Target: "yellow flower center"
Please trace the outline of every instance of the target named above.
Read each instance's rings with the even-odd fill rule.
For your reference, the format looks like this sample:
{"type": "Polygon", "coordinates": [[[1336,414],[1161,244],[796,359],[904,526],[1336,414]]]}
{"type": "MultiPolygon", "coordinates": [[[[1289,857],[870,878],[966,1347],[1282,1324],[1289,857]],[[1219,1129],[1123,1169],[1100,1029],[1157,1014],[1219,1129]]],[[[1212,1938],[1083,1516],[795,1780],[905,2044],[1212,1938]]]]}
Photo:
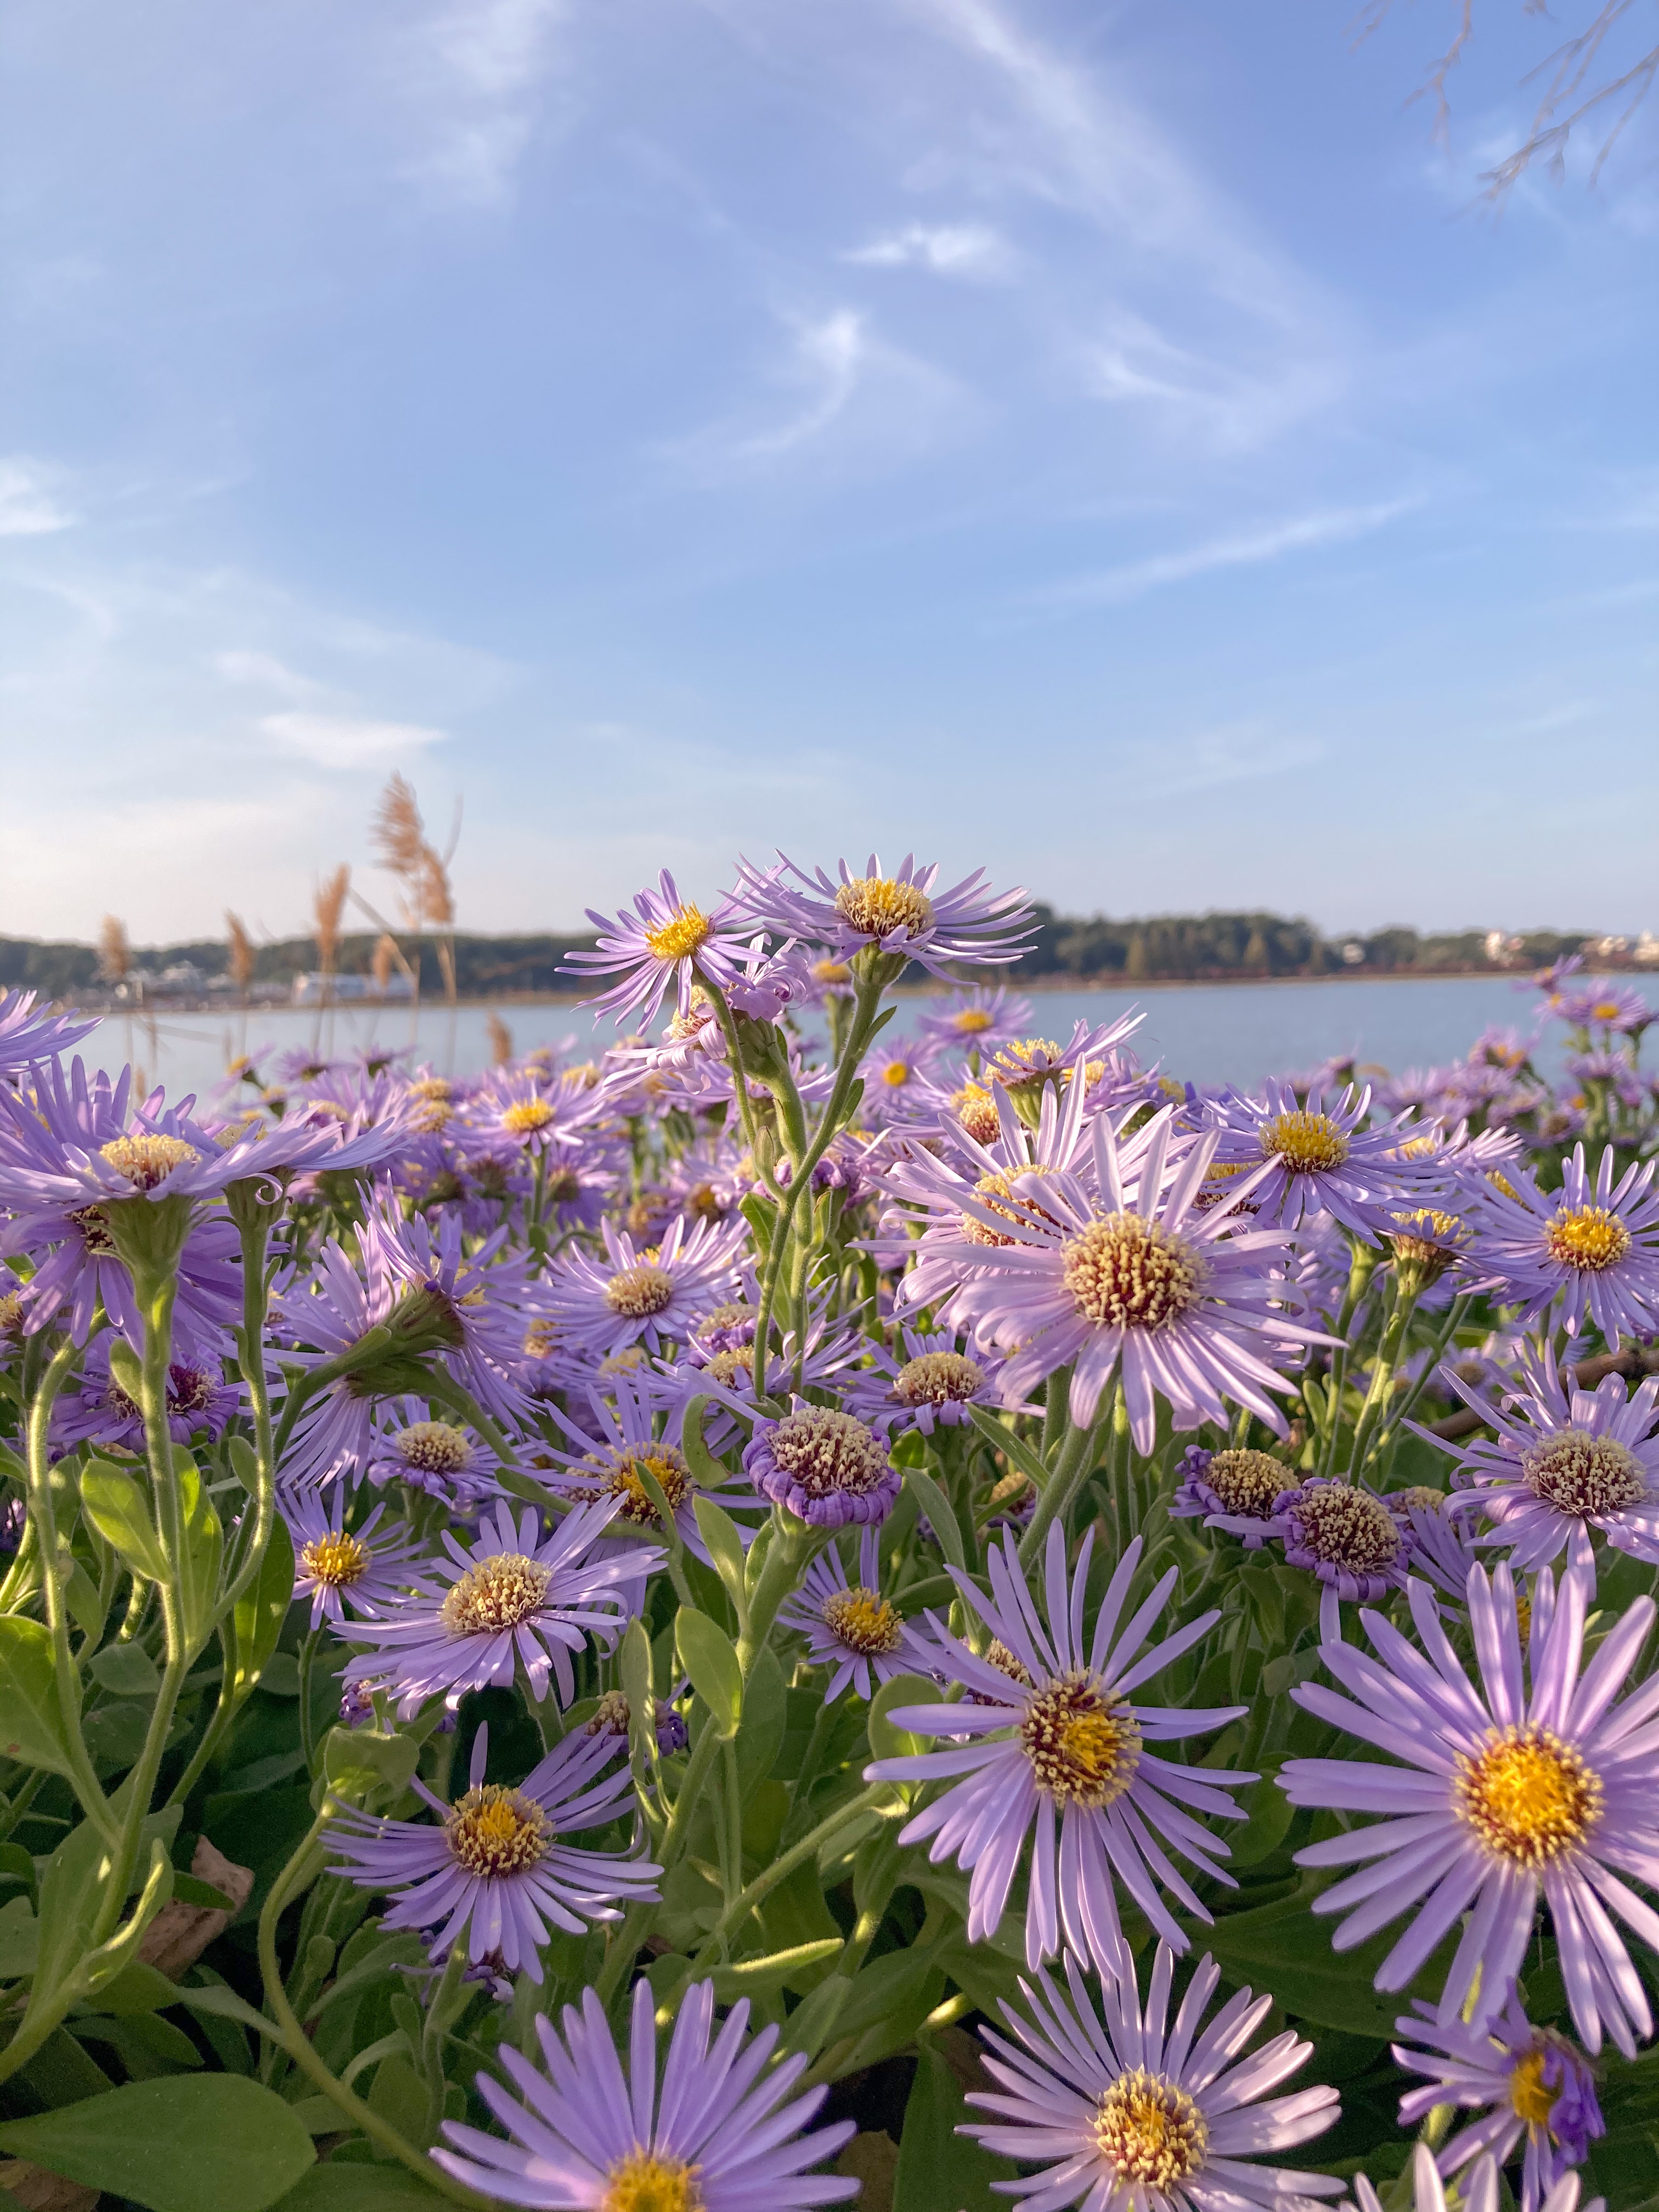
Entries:
{"type": "Polygon", "coordinates": [[[116,1248],[108,1229],[108,1214],[104,1207],[98,1205],[70,1211],[67,1219],[80,1231],[86,1255],[90,1257],[114,1256],[116,1248]]]}
{"type": "Polygon", "coordinates": [[[846,984],[851,981],[851,969],[846,963],[829,958],[823,958],[814,962],[811,971],[815,981],[826,985],[846,984]]]}
{"type": "Polygon", "coordinates": [[[854,933],[879,941],[901,930],[914,939],[933,927],[934,912],[930,900],[915,884],[891,878],[857,878],[842,884],[835,896],[835,911],[854,933]]]}
{"type": "Polygon", "coordinates": [[[740,1378],[746,1382],[752,1375],[752,1349],[744,1347],[728,1347],[715,1352],[708,1363],[708,1370],[716,1382],[728,1389],[735,1387],[740,1378]]]}
{"type": "Polygon", "coordinates": [[[702,2212],[706,2202],[696,2183],[699,2168],[673,2156],[635,2148],[611,2170],[598,2212],[702,2212]]]}
{"type": "Polygon", "coordinates": [[[1028,1688],[1034,1686],[1034,1680],[1028,1668],[1000,1638],[994,1638],[984,1654],[986,1662],[1021,1686],[1028,1688]]]}
{"type": "Polygon", "coordinates": [[[473,1456],[472,1448],[461,1431],[450,1425],[434,1420],[414,1424],[398,1433],[392,1440],[394,1449],[412,1467],[427,1474],[452,1474],[467,1468],[473,1456]]]}
{"type": "Polygon", "coordinates": [[[915,1357],[898,1370],[890,1395],[901,1404],[911,1407],[927,1405],[936,1407],[969,1401],[984,1383],[983,1371],[974,1361],[953,1352],[932,1352],[915,1357]]]}
{"type": "Polygon", "coordinates": [[[674,1291],[673,1278],[668,1272],[655,1265],[641,1264],[618,1272],[607,1284],[605,1295],[611,1311],[626,1319],[648,1319],[664,1311],[672,1301],[674,1291]]]}
{"type": "Polygon", "coordinates": [[[774,1464],[812,1500],[839,1494],[864,1495],[878,1489],[890,1474],[884,1445],[860,1420],[839,1410],[808,1406],[789,1413],[771,1430],[768,1442],[774,1464]]]}
{"type": "Polygon", "coordinates": [[[1589,1205],[1559,1210],[1545,1229],[1545,1244],[1550,1257],[1581,1273],[1600,1273],[1624,1261],[1632,1248],[1632,1237],[1624,1224],[1605,1206],[1589,1205]]]}
{"type": "Polygon", "coordinates": [[[1260,1125],[1258,1133],[1263,1158],[1279,1159],[1289,1172],[1304,1174],[1329,1171],[1341,1165],[1349,1156],[1349,1142],[1328,1115],[1302,1110],[1283,1112],[1260,1125]]]}
{"type": "Polygon", "coordinates": [[[506,1553],[489,1556],[466,1569],[446,1595],[440,1611],[443,1626],[452,1636],[501,1632],[516,1627],[537,1612],[544,1601],[552,1579],[550,1568],[523,1554],[506,1553]]]}
{"type": "MultiPolygon", "coordinates": [[[[1021,1176],[1043,1177],[1053,1171],[1041,1165],[1034,1164],[1024,1169],[994,1172],[981,1176],[975,1185],[975,1194],[988,1211],[1023,1225],[1030,1226],[1032,1219],[1054,1224],[1054,1218],[1024,1194],[1015,1194],[1013,1184],[1021,1176]]],[[[1017,1240],[991,1227],[969,1213],[962,1215],[963,1232],[970,1243],[1000,1248],[1012,1243],[1017,1240]]]]}
{"type": "Polygon", "coordinates": [[[451,1098],[453,1087],[448,1079],[434,1076],[416,1079],[409,1086],[412,1096],[431,1102],[444,1103],[451,1098]]]}
{"type": "Polygon", "coordinates": [[[1128,1212],[1097,1218],[1067,1243],[1062,1276],[1079,1312],[1100,1327],[1159,1330],[1176,1322],[1201,1297],[1206,1272],[1200,1252],[1158,1223],[1128,1212]]]}
{"type": "Polygon", "coordinates": [[[1566,1513],[1586,1517],[1621,1510],[1642,1501],[1647,1493],[1643,1467],[1628,1448],[1613,1438],[1568,1430],[1522,1454],[1522,1474],[1534,1494],[1566,1513]]]}
{"type": "Polygon", "coordinates": [[[1162,2193],[1197,2174],[1205,2164],[1210,2132],[1195,2100],[1186,2091],[1164,2076],[1137,2068],[1119,2076],[1100,2097],[1094,2124],[1095,2142],[1102,2159],[1112,2168],[1119,2183],[1162,2193]]]}
{"type": "Polygon", "coordinates": [[[995,1080],[1012,1094],[1035,1091],[1043,1083],[1058,1079],[1060,1048],[1056,1041],[1036,1036],[1004,1044],[996,1054],[988,1069],[995,1080]]]}
{"type": "Polygon", "coordinates": [[[951,1018],[951,1025],[957,1034],[970,1036],[981,1035],[993,1027],[993,1017],[983,1008],[970,1007],[957,1011],[951,1018]]]}
{"type": "Polygon", "coordinates": [[[991,1091],[981,1085],[969,1083],[953,1094],[951,1102],[951,1109],[964,1132],[977,1142],[988,1145],[995,1140],[1000,1133],[1000,1123],[991,1091]]]}
{"type": "Polygon", "coordinates": [[[1510,2104],[1516,2115],[1532,2125],[1547,2126],[1559,2092],[1547,2085],[1543,2078],[1547,2047],[1540,2043],[1532,2048],[1519,2059],[1510,2073],[1509,2089],[1510,2104]]]}
{"type": "Polygon", "coordinates": [[[889,1087],[896,1089],[903,1086],[910,1080],[911,1070],[908,1063],[897,1060],[889,1062],[882,1073],[882,1082],[889,1087]]]}
{"type": "Polygon", "coordinates": [[[531,1322],[526,1328],[523,1341],[523,1349],[526,1358],[541,1358],[548,1357],[555,1348],[558,1335],[558,1324],[549,1319],[537,1319],[531,1322]]]}
{"type": "Polygon", "coordinates": [[[1075,1671],[1056,1680],[1030,1698],[1019,1723],[1019,1735],[1039,1790],[1059,1803],[1097,1811],[1121,1796],[1133,1783],[1140,1755],[1140,1730],[1126,1706],[1109,1702],[1092,1674],[1075,1671]]]}
{"type": "Polygon", "coordinates": [[[543,1807],[518,1790],[487,1783],[465,1793],[443,1821],[446,1840],[454,1861],[473,1875],[498,1878],[522,1874],[546,1856],[554,1837],[551,1825],[543,1807]]]}
{"type": "Polygon", "coordinates": [[[1300,1490],[1294,1509],[1303,1545],[1316,1561],[1358,1574],[1384,1573],[1395,1565],[1402,1544],[1401,1531],[1387,1507],[1373,1494],[1345,1483],[1327,1482],[1300,1490]]]}
{"type": "Polygon", "coordinates": [[[543,1099],[533,1098],[511,1103],[502,1113],[501,1123],[504,1129],[515,1135],[532,1134],[546,1127],[556,1118],[554,1108],[543,1099]]]}
{"type": "Polygon", "coordinates": [[[1618,1018],[1621,1010],[1618,1002],[1609,1000],[1602,1000],[1595,1003],[1591,1009],[1592,1018],[1600,1021],[1609,1022],[1618,1018]]]}
{"type": "Polygon", "coordinates": [[[638,1526],[659,1526],[660,1514],[641,1478],[642,1468],[659,1486],[672,1510],[677,1510],[693,1488],[688,1464],[673,1447],[660,1443],[648,1451],[629,1453],[618,1456],[605,1477],[607,1492],[622,1501],[617,1517],[638,1526]]]}
{"type": "Polygon", "coordinates": [[[659,927],[646,932],[646,943],[654,957],[666,964],[694,957],[710,935],[710,922],[694,903],[678,908],[669,920],[659,927]]]}
{"type": "Polygon", "coordinates": [[[21,1293],[9,1292],[0,1295],[0,1335],[17,1333],[21,1328],[23,1315],[23,1305],[21,1293]]]}
{"type": "Polygon", "coordinates": [[[360,1581],[370,1565],[369,1548],[356,1535],[343,1532],[332,1532],[303,1545],[298,1559],[301,1571],[317,1583],[332,1589],[349,1589],[360,1581]]]}
{"type": "Polygon", "coordinates": [[[162,1183],[176,1169],[196,1162],[200,1157],[196,1148],[181,1139],[168,1135],[142,1133],[124,1136],[111,1140],[100,1147],[100,1157],[137,1188],[149,1191],[162,1183]]]}
{"type": "Polygon", "coordinates": [[[1265,1520],[1271,1516],[1275,1500],[1285,1490],[1295,1486],[1294,1479],[1285,1463],[1260,1450],[1240,1449],[1215,1452],[1200,1478],[1218,1498],[1227,1514],[1265,1520]]]}
{"type": "Polygon", "coordinates": [[[1485,1748],[1473,1759],[1460,1753],[1454,1788],[1455,1808],[1492,1856],[1534,1873],[1577,1849],[1600,1820],[1603,1794],[1600,1778],[1577,1751],[1540,1725],[1531,1723],[1488,1732],[1485,1748]]]}
{"type": "Polygon", "coordinates": [[[830,1595],[823,1602],[821,1615],[827,1628],[848,1648],[865,1656],[887,1656],[898,1648],[902,1635],[902,1620],[896,1609],[866,1586],[857,1585],[830,1595]]]}

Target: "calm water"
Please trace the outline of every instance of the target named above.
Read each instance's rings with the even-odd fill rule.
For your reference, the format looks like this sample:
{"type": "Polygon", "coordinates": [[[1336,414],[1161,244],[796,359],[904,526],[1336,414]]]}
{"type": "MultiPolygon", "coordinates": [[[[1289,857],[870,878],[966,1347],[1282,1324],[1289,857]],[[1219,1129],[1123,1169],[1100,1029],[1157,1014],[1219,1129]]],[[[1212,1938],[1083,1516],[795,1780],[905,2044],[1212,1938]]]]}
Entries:
{"type": "MultiPolygon", "coordinates": [[[[1392,1071],[1455,1059],[1488,1024],[1522,1025],[1529,1021],[1534,1000],[1508,978],[1437,981],[1329,981],[1129,991],[1085,990],[1034,993],[1033,1030],[1063,1041],[1078,1018],[1098,1024],[1139,1004],[1147,1016],[1134,1042],[1146,1060],[1160,1059],[1169,1073],[1201,1082],[1255,1083],[1267,1075],[1307,1067],[1340,1052],[1392,1071]]],[[[117,1067],[131,1056],[152,1082],[165,1083],[170,1096],[208,1091],[236,1053],[276,1054],[297,1048],[348,1055],[371,1043],[415,1048],[417,1059],[463,1075],[491,1060],[487,1008],[422,1008],[414,1030],[408,1010],[344,1006],[325,1014],[295,1008],[236,1014],[162,1014],[155,1020],[110,1017],[81,1049],[89,1060],[117,1067]]],[[[614,1035],[568,1001],[500,1006],[517,1052],[571,1040],[583,1054],[614,1035]]],[[[889,1033],[909,1030],[928,1006],[921,996],[906,996],[889,1033]]]]}

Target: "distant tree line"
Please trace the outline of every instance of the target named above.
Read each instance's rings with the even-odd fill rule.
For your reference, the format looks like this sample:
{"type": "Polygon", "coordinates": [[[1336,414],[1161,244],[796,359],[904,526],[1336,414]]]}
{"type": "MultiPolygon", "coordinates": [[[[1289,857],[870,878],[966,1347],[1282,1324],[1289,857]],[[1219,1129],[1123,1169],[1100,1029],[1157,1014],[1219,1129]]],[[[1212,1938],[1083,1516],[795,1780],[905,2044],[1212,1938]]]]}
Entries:
{"type": "MultiPolygon", "coordinates": [[[[1207,981],[1331,975],[1456,973],[1490,969],[1485,931],[1426,934],[1404,927],[1330,937],[1307,921],[1261,911],[1123,920],[1066,918],[1039,904],[1036,930],[1025,957],[1008,972],[1012,980],[1207,981]]],[[[456,990],[468,999],[571,993],[573,980],[557,972],[568,951],[592,945],[592,936],[457,934],[453,939],[456,990]]],[[[61,1000],[96,994],[100,982],[100,951],[94,945],[0,938],[0,988],[26,987],[61,1000]]],[[[308,936],[244,946],[242,962],[251,991],[285,985],[316,965],[315,939],[308,936]]],[[[151,978],[188,966],[209,980],[227,975],[228,947],[225,941],[204,939],[132,951],[135,969],[151,978]]],[[[1506,965],[1517,969],[1545,964],[1584,945],[1585,933],[1537,931],[1506,941],[1506,965]]],[[[368,933],[339,937],[333,966],[338,975],[369,974],[378,938],[368,933]]],[[[404,941],[410,964],[418,961],[423,994],[443,981],[438,941],[410,939],[404,941]]]]}

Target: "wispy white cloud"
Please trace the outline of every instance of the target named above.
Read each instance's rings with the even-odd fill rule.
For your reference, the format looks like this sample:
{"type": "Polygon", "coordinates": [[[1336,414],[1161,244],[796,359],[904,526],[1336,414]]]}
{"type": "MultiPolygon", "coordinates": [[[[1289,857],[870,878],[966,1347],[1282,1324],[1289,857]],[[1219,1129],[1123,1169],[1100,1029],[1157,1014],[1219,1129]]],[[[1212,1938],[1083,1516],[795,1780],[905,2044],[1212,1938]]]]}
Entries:
{"type": "Polygon", "coordinates": [[[51,534],[72,527],[79,517],[58,496],[58,473],[21,456],[0,459],[0,537],[20,537],[51,534]]]}
{"type": "Polygon", "coordinates": [[[1222,362],[1176,343],[1142,317],[1121,308],[1109,316],[1104,335],[1082,348],[1084,382],[1092,395],[1109,404],[1131,404],[1164,419],[1174,434],[1186,440],[1195,436],[1218,452],[1249,452],[1267,444],[1334,396],[1341,382],[1333,362],[1318,358],[1283,360],[1264,372],[1251,369],[1236,356],[1222,362]]]}
{"type": "Polygon", "coordinates": [[[433,120],[433,143],[410,172],[445,198],[481,208],[500,207],[513,198],[516,171],[535,131],[555,53],[554,33],[567,14],[566,0],[462,0],[421,27],[415,47],[416,77],[433,120]]]}
{"type": "Polygon", "coordinates": [[[1007,271],[1012,259],[1006,241],[994,229],[977,224],[943,225],[914,222],[886,234],[861,246],[844,252],[840,258],[849,264],[878,268],[919,268],[943,276],[982,279],[1001,276],[1007,271]]]}
{"type": "Polygon", "coordinates": [[[445,731],[428,726],[290,710],[261,717],[260,728],[283,747],[321,767],[343,771],[398,766],[410,756],[446,740],[445,731]]]}
{"type": "Polygon", "coordinates": [[[296,671],[273,653],[257,650],[229,649],[214,654],[211,665],[228,683],[264,690],[299,704],[325,697],[330,688],[296,671]]]}
{"type": "Polygon", "coordinates": [[[1041,603],[1051,605],[1109,604],[1128,600],[1163,586],[1184,582],[1211,572],[1276,561],[1293,553],[1358,538],[1382,528],[1423,503],[1413,495],[1368,506],[1320,509],[1290,517],[1252,531],[1216,537],[1182,550],[1120,564],[1059,581],[1035,595],[1041,603]]]}

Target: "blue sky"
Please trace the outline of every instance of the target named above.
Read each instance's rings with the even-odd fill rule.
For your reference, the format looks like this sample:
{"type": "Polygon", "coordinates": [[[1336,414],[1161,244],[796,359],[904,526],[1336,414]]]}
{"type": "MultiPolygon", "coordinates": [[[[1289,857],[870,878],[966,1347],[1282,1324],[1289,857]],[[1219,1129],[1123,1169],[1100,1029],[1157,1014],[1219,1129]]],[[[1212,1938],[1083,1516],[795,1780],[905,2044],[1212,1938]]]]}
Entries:
{"type": "Polygon", "coordinates": [[[981,861],[1069,911],[1152,912],[1261,903],[1326,924],[1655,926],[1659,465],[1652,441],[1659,130],[1640,117],[1597,187],[1526,180],[1498,223],[1472,210],[1480,169],[1522,129],[1550,27],[1488,0],[1443,155],[1409,94],[1451,27],[1448,4],[1400,10],[1356,52],[1340,0],[357,0],[12,2],[3,33],[0,184],[9,279],[0,331],[1,931],[87,937],[113,910],[140,940],[216,930],[225,905],[278,933],[301,923],[317,873],[349,859],[379,900],[364,830],[379,784],[403,768],[441,836],[465,797],[456,877],[464,927],[565,927],[665,866],[709,891],[737,849],[817,860],[914,848],[960,872],[981,861]]]}

